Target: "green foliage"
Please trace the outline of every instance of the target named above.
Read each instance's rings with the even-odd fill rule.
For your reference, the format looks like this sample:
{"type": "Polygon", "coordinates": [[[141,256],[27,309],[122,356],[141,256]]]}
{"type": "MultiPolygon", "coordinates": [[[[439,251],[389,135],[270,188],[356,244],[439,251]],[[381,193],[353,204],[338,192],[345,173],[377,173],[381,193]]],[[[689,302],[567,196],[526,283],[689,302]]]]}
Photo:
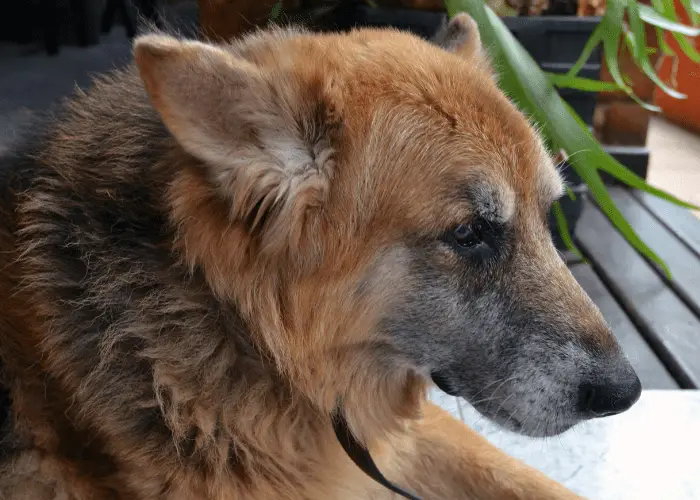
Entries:
{"type": "Polygon", "coordinates": [[[281,14],[283,1],[279,0],[273,7],[270,13],[269,19],[274,21],[275,20],[279,18],[280,14],[281,14]]]}
{"type": "Polygon", "coordinates": [[[575,245],[571,237],[566,218],[559,201],[556,201],[553,205],[552,209],[557,223],[557,227],[564,243],[567,247],[570,250],[583,261],[588,262],[580,251],[575,245]]]}
{"type": "Polygon", "coordinates": [[[552,84],[558,88],[569,88],[591,92],[616,91],[621,89],[616,83],[610,82],[604,82],[596,80],[564,74],[546,73],[547,76],[552,84]]]}
{"type": "MultiPolygon", "coordinates": [[[[530,55],[514,37],[496,14],[480,0],[445,0],[448,14],[452,16],[463,11],[471,15],[478,24],[481,38],[498,72],[499,86],[530,119],[539,126],[545,139],[554,150],[563,150],[569,154],[568,162],[586,184],[591,194],[607,217],[634,248],[661,267],[670,278],[670,271],[660,257],[640,238],[617,208],[600,176],[601,171],[610,174],[629,186],[652,194],[684,207],[697,208],[660,189],[653,187],[605,152],[580,118],[560,97],[554,86],[579,89],[586,91],[622,90],[647,109],[658,110],[656,106],[642,101],[636,96],[619,68],[618,53],[621,42],[628,48],[635,62],[663,91],[676,98],[686,98],[683,94],[669,87],[659,78],[650,62],[644,32],[644,23],[652,25],[663,34],[663,30],[671,31],[682,49],[691,59],[698,55],[687,37],[699,34],[697,28],[678,23],[672,0],[652,0],[653,8],[640,5],[634,0],[608,0],[606,13],[586,44],[578,61],[567,75],[554,75],[544,73],[530,55]],[[614,84],[577,77],[579,72],[595,48],[600,44],[614,84]]],[[[554,212],[562,238],[569,248],[577,252],[570,235],[560,206],[555,205],[554,212]]],[[[700,0],[684,0],[683,4],[688,12],[700,13],[700,0]]],[[[668,54],[671,48],[662,45],[661,50],[668,54]]]]}

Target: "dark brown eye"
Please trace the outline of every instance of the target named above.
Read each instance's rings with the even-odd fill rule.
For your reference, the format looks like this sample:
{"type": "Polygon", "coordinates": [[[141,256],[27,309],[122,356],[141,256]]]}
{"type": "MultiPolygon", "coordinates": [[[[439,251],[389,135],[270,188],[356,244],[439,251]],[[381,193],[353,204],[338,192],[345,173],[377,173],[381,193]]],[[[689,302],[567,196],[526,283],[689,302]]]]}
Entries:
{"type": "Polygon", "coordinates": [[[479,222],[472,224],[459,224],[453,231],[453,237],[457,245],[467,248],[474,247],[482,242],[482,226],[479,222]]]}

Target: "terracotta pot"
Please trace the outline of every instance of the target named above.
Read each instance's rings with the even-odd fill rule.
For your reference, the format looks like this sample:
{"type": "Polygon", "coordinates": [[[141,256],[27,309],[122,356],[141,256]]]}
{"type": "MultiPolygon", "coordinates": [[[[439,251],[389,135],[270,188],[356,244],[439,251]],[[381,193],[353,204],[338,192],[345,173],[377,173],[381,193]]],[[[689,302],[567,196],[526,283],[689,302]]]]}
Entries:
{"type": "MultiPolygon", "coordinates": [[[[694,62],[681,51],[676,41],[670,33],[666,33],[665,39],[668,44],[678,55],[677,62],[671,57],[663,56],[658,67],[659,76],[665,81],[669,82],[681,92],[687,95],[687,99],[676,99],[669,96],[660,89],[655,90],[655,103],[662,108],[664,116],[669,120],[687,128],[700,132],[700,64],[694,62]]],[[[690,23],[689,19],[678,0],[675,0],[676,11],[680,13],[679,19],[686,24],[690,23]]],[[[700,51],[700,41],[696,37],[695,42],[695,49],[700,51]]]]}

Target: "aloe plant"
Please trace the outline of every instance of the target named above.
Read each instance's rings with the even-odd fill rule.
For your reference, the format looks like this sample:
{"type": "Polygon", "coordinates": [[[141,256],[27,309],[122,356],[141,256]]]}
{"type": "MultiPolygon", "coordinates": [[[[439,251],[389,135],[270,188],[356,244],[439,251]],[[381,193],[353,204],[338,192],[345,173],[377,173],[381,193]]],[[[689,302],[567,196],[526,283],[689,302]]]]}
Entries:
{"type": "MultiPolygon", "coordinates": [[[[617,208],[600,176],[600,172],[606,172],[633,188],[644,191],[686,208],[699,208],[651,185],[606,153],[576,112],[561,99],[555,87],[595,91],[622,90],[646,109],[658,112],[659,108],[636,97],[620,69],[617,56],[620,44],[624,42],[635,62],[660,89],[675,98],[682,99],[687,97],[666,84],[659,78],[650,62],[644,27],[645,23],[655,26],[661,50],[669,54],[673,53],[663,39],[664,31],[671,32],[686,55],[696,62],[700,62],[700,56],[689,39],[700,34],[700,29],[696,26],[700,12],[700,2],[696,0],[682,0],[682,4],[694,25],[679,24],[673,0],[652,0],[651,6],[641,5],[635,0],[608,0],[606,12],[586,44],[578,61],[566,75],[546,74],[515,38],[497,15],[481,0],[444,0],[450,18],[460,12],[467,12],[478,24],[481,38],[498,72],[499,86],[540,129],[545,139],[555,151],[562,150],[568,154],[568,162],[587,186],[591,194],[610,221],[637,251],[660,266],[670,279],[672,275],[665,262],[640,238],[617,208]],[[605,60],[614,82],[603,82],[576,76],[597,45],[602,45],[605,60]]],[[[560,206],[556,203],[553,210],[562,239],[571,250],[580,255],[573,242],[560,206]]]]}

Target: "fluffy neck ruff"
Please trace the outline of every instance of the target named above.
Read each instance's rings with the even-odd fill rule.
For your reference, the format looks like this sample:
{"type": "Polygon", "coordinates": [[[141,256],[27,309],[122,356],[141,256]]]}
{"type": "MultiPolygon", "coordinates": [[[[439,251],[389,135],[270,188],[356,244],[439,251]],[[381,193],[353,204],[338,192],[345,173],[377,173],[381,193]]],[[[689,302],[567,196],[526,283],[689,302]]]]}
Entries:
{"type": "MultiPolygon", "coordinates": [[[[342,407],[350,428],[362,442],[369,444],[403,428],[407,420],[418,418],[426,392],[426,380],[408,363],[397,362],[391,347],[379,338],[365,334],[374,330],[383,304],[372,294],[358,293],[362,263],[350,262],[342,283],[321,272],[304,273],[284,268],[290,263],[281,256],[277,261],[260,258],[254,250],[254,244],[244,225],[226,220],[227,208],[208,185],[205,178],[194,169],[182,169],[168,192],[173,220],[178,228],[177,244],[189,266],[202,268],[208,283],[219,298],[235,304],[249,328],[251,340],[271,363],[270,368],[289,383],[290,390],[309,402],[316,412],[328,419],[338,406],[342,407]]],[[[337,254],[325,257],[341,261],[343,257],[337,254]]]]}

